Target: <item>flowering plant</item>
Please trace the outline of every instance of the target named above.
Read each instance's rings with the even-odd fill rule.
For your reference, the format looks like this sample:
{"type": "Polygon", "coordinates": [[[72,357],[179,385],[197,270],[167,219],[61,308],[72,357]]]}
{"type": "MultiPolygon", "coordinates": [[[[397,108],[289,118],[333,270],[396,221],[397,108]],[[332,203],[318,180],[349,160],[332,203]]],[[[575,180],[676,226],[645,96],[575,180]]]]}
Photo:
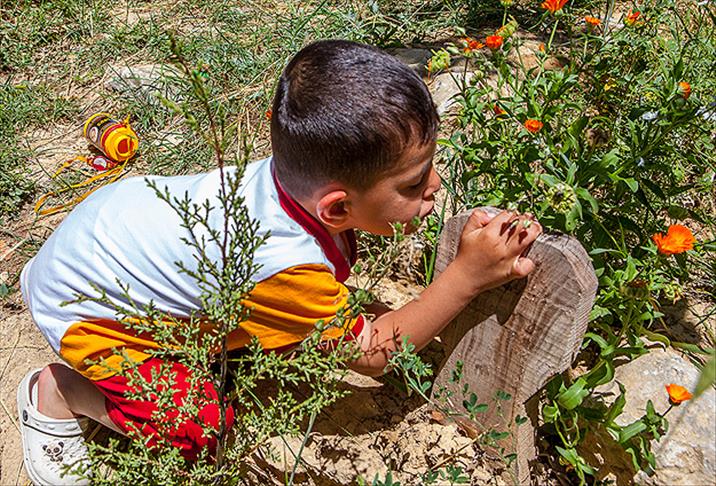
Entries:
{"type": "Polygon", "coordinates": [[[715,224],[707,208],[694,204],[700,192],[714,190],[713,158],[716,109],[699,108],[703,86],[710,86],[710,97],[716,92],[716,81],[707,60],[716,50],[716,42],[707,40],[704,12],[697,12],[685,22],[677,18],[671,0],[651,0],[626,17],[623,26],[611,27],[608,14],[602,19],[562,10],[566,2],[549,0],[540,5],[552,15],[543,16],[543,36],[548,39],[544,54],[536,55],[536,65],[526,66],[518,34],[501,46],[502,56],[477,56],[497,74],[494,82],[479,78],[464,86],[456,119],[458,130],[440,143],[448,149],[451,199],[455,209],[480,205],[507,207],[534,214],[547,229],[573,234],[590,253],[600,285],[584,347],[589,354],[584,363],[586,371],[574,378],[558,377],[544,391],[543,419],[557,454],[583,484],[596,470],[578,452],[587,431],[607,426],[632,457],[634,468],[650,470],[655,463],[649,440],[657,440],[665,431],[666,421],[647,404],[648,414],[638,423],[620,429],[613,421],[623,410],[622,395],[613,406],[595,409],[584,404],[597,386],[613,381],[616,361],[632,359],[649,352],[646,340],[702,352],[697,346],[676,342],[663,322],[662,304],[680,299],[686,285],[716,288],[712,275],[714,242],[688,229],[715,224]],[[604,36],[595,36],[591,29],[582,29],[576,34],[582,42],[561,43],[557,34],[560,24],[567,30],[577,22],[566,22],[572,15],[592,26],[603,24],[604,36]],[[701,79],[694,90],[686,80],[701,79]],[[682,46],[676,39],[693,39],[682,46]]]}

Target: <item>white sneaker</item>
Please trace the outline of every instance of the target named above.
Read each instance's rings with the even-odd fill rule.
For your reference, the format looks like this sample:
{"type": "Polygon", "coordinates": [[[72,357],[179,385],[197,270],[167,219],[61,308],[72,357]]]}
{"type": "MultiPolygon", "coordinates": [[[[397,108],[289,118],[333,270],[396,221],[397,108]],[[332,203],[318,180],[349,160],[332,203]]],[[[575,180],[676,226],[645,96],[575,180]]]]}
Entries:
{"type": "Polygon", "coordinates": [[[70,419],[55,419],[41,414],[37,408],[37,381],[41,368],[28,373],[19,385],[17,393],[17,405],[22,439],[25,468],[33,484],[41,486],[72,485],[89,485],[89,480],[78,475],[77,472],[87,470],[89,466],[88,452],[83,435],[88,423],[88,418],[70,419]]]}

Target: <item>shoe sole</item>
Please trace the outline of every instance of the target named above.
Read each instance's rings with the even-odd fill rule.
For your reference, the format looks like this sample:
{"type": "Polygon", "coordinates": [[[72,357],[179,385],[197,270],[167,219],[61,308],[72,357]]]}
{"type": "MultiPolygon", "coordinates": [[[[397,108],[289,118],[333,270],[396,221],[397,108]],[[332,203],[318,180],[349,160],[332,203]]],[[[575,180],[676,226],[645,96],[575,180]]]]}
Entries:
{"type": "Polygon", "coordinates": [[[23,416],[23,411],[32,406],[30,399],[30,384],[35,376],[41,372],[43,368],[38,368],[27,373],[18,387],[17,392],[17,411],[20,424],[19,427],[21,432],[21,436],[23,449],[23,464],[28,475],[33,484],[39,486],[54,486],[43,482],[34,470],[31,462],[29,458],[29,451],[27,443],[25,419],[23,416]]]}

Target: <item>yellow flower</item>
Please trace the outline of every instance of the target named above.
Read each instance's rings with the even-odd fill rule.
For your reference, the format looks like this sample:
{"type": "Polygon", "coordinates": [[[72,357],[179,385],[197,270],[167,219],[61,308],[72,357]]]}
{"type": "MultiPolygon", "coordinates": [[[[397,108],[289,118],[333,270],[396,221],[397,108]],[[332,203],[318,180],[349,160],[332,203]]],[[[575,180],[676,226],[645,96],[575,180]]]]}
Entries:
{"type": "Polygon", "coordinates": [[[485,45],[486,43],[487,47],[493,50],[499,49],[502,45],[503,41],[503,37],[499,35],[491,35],[493,36],[488,36],[487,35],[485,45]]]}
{"type": "Polygon", "coordinates": [[[542,8],[544,8],[550,12],[550,14],[554,14],[562,9],[567,2],[567,0],[546,0],[540,4],[542,8]]]}
{"type": "Polygon", "coordinates": [[[677,405],[692,398],[692,394],[682,386],[674,384],[670,384],[665,386],[670,400],[672,404],[677,405]]]}
{"type": "Polygon", "coordinates": [[[627,16],[624,21],[625,25],[630,26],[634,26],[638,21],[641,14],[639,11],[630,11],[630,12],[627,16]]]}
{"type": "Polygon", "coordinates": [[[594,27],[599,26],[601,22],[600,19],[593,17],[589,16],[585,16],[584,19],[588,26],[594,27]]]}
{"type": "Polygon", "coordinates": [[[687,227],[677,224],[669,226],[666,236],[659,233],[654,234],[652,238],[656,245],[659,252],[665,255],[670,255],[682,253],[693,249],[693,245],[696,241],[692,233],[687,227]]]}
{"type": "Polygon", "coordinates": [[[684,81],[682,81],[678,83],[679,89],[684,99],[688,99],[691,93],[691,87],[689,83],[684,81]]]}
{"type": "Polygon", "coordinates": [[[527,130],[531,133],[536,133],[540,131],[543,127],[543,123],[541,121],[534,119],[529,119],[525,121],[524,125],[527,130]]]}

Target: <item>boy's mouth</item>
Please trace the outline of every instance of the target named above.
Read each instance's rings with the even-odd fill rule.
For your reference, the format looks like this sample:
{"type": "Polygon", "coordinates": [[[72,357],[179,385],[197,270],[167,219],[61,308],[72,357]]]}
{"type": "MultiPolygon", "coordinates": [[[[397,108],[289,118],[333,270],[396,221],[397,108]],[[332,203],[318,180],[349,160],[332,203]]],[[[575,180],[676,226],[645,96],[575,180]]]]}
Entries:
{"type": "Polygon", "coordinates": [[[430,205],[427,211],[426,211],[418,217],[421,221],[423,220],[433,212],[435,208],[435,204],[433,200],[430,205]]]}

